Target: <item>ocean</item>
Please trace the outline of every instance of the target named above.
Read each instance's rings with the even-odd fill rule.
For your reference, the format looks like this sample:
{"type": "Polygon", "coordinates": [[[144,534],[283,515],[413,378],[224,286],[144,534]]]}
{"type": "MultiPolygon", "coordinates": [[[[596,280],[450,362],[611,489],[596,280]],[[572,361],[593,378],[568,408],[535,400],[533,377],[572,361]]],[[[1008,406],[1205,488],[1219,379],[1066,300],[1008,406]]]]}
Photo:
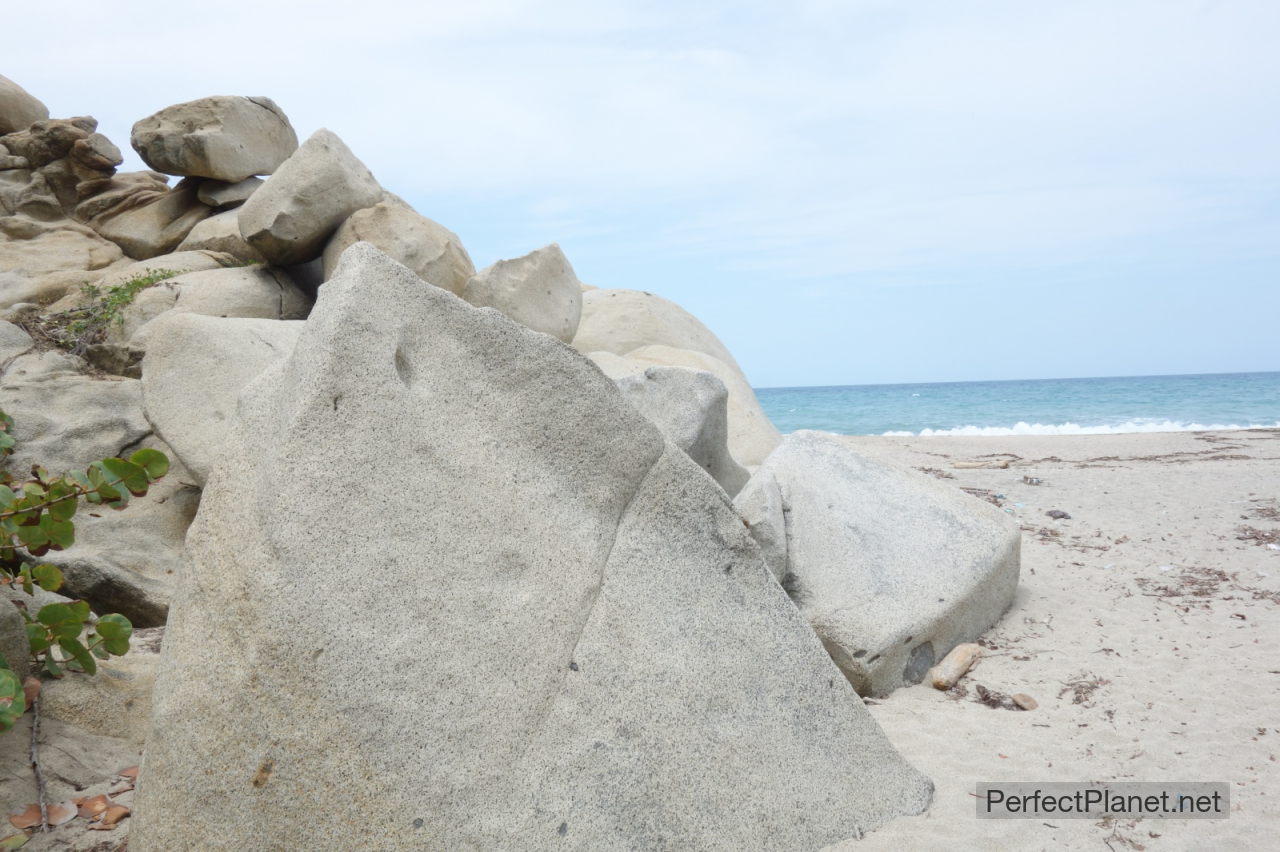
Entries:
{"type": "Polygon", "coordinates": [[[756,389],[762,408],[781,432],[814,429],[854,435],[1076,435],[1280,427],[1280,372],[1060,379],[756,389]]]}

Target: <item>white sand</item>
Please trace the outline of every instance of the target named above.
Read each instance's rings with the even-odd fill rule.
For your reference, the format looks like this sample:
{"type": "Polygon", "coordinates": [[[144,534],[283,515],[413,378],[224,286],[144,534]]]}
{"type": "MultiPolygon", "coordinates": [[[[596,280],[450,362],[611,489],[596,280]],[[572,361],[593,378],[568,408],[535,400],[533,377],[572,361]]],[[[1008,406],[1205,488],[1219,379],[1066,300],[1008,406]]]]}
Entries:
{"type": "Polygon", "coordinates": [[[1021,585],[1014,606],[985,638],[993,647],[961,683],[967,697],[920,686],[901,690],[870,709],[903,754],[936,781],[935,803],[926,815],[895,821],[859,842],[840,843],[840,850],[993,849],[1280,849],[1280,550],[1237,538],[1244,526],[1280,534],[1280,430],[1070,437],[928,438],[849,438],[859,448],[954,475],[954,484],[999,492],[1024,530],[1021,585]],[[1219,781],[1231,784],[1231,817],[1226,820],[978,820],[972,793],[978,781],[1219,781]],[[1040,703],[1034,712],[990,708],[975,700],[978,684],[998,693],[1028,693],[1040,703]],[[953,463],[996,456],[1013,460],[1007,469],[955,469],[953,463]],[[1053,508],[1070,512],[1071,520],[1053,521],[1044,514],[1053,508]],[[1023,476],[1040,477],[1041,486],[1023,484],[1023,476]]]}

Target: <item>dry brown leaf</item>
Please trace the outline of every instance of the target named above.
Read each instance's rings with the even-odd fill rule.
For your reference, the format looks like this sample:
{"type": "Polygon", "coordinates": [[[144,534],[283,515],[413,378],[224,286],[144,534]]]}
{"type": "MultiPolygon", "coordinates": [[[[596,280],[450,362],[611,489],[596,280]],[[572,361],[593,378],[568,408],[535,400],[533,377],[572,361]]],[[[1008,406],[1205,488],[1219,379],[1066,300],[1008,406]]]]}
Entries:
{"type": "Polygon", "coordinates": [[[39,804],[31,804],[21,811],[17,811],[10,815],[9,820],[12,825],[17,828],[24,829],[39,825],[41,818],[39,804]]]}
{"type": "Polygon", "coordinates": [[[119,822],[130,815],[131,811],[127,806],[117,804],[109,807],[104,813],[100,821],[89,826],[90,830],[113,830],[119,822]]]}
{"type": "Polygon", "coordinates": [[[135,765],[121,770],[116,773],[117,776],[127,778],[136,781],[139,773],[139,766],[135,765]]]}
{"type": "MultiPolygon", "coordinates": [[[[77,807],[73,801],[68,800],[63,802],[48,804],[47,811],[49,825],[54,826],[62,825],[77,816],[77,807]]],[[[39,804],[30,804],[22,811],[16,812],[9,817],[11,824],[20,829],[26,829],[40,825],[41,819],[39,804]]]]}
{"type": "Polygon", "coordinates": [[[88,797],[77,801],[78,806],[78,816],[91,820],[96,819],[102,815],[110,806],[110,802],[105,794],[100,794],[92,797],[88,797]]]}
{"type": "Polygon", "coordinates": [[[23,688],[26,703],[29,707],[35,699],[39,697],[42,683],[39,678],[29,675],[24,679],[23,688]]]}

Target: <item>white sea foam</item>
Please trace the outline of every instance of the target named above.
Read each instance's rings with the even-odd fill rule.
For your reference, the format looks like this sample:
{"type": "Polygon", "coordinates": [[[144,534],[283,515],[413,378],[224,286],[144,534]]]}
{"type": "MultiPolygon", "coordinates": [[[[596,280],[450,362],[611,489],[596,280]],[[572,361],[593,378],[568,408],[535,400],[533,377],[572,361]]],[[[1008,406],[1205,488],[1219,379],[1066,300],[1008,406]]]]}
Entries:
{"type": "Polygon", "coordinates": [[[969,436],[1065,435],[1091,435],[1133,433],[1200,431],[1220,431],[1265,428],[1280,428],[1280,421],[1268,424],[1206,424],[1164,420],[1158,421],[1130,421],[1116,425],[1100,425],[1084,426],[1070,422],[1059,424],[1029,424],[1021,421],[1010,427],[986,427],[969,425],[948,429],[924,429],[917,433],[906,431],[890,431],[882,433],[883,436],[898,437],[969,436]]]}

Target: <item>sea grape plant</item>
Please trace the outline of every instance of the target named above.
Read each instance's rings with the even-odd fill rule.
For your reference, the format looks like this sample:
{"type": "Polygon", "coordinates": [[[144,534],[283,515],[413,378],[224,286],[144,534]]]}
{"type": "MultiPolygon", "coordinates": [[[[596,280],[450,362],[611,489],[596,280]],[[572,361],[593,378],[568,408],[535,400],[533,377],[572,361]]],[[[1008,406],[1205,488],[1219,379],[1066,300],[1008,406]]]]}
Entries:
{"type": "MultiPolygon", "coordinates": [[[[151,484],[166,474],[170,463],[164,454],[154,449],[141,449],[126,458],[109,458],[93,462],[87,469],[56,476],[35,465],[28,479],[18,482],[9,471],[0,472],[0,584],[19,587],[32,596],[36,587],[52,593],[63,587],[63,573],[54,565],[37,563],[48,551],[60,551],[74,544],[74,517],[82,501],[116,510],[126,509],[131,496],[144,496],[151,484]]],[[[87,602],[75,600],[44,605],[32,616],[26,606],[19,603],[35,668],[53,677],[61,677],[67,670],[95,674],[98,660],[127,653],[133,625],[120,614],[104,614],[95,619],[87,602]]],[[[23,686],[7,660],[0,654],[0,732],[9,730],[26,709],[23,686]]],[[[0,457],[12,454],[15,444],[13,419],[0,410],[0,457]]]]}

